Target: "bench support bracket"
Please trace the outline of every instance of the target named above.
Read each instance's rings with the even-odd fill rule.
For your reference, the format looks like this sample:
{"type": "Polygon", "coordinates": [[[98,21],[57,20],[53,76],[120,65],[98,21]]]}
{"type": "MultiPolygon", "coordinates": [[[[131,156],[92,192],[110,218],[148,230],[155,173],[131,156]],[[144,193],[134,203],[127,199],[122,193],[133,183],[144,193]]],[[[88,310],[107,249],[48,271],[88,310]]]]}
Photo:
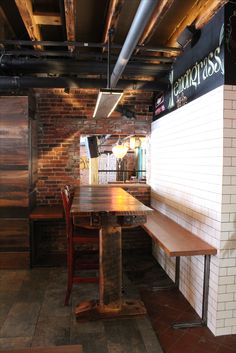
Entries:
{"type": "Polygon", "coordinates": [[[198,327],[202,327],[207,325],[207,321],[208,303],[209,286],[210,268],[210,255],[204,255],[204,272],[203,289],[203,293],[202,312],[202,317],[200,321],[192,322],[186,322],[175,323],[171,326],[176,329],[189,328],[198,327]]]}
{"type": "Polygon", "coordinates": [[[152,287],[152,291],[155,292],[162,290],[168,290],[176,288],[179,288],[180,270],[180,258],[178,255],[176,258],[175,275],[175,281],[174,283],[161,285],[156,286],[152,287]]]}

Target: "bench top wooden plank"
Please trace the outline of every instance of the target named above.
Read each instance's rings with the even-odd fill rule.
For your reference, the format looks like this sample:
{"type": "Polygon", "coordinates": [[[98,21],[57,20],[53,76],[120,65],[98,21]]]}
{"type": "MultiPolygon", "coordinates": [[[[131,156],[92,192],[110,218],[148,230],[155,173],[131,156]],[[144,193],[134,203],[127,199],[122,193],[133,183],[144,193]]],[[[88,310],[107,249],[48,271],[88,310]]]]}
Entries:
{"type": "Polygon", "coordinates": [[[0,352],[11,353],[83,353],[82,345],[70,345],[72,346],[66,345],[68,346],[64,346],[44,347],[32,347],[21,349],[12,349],[6,350],[6,348],[3,352],[0,348],[0,352]]]}
{"type": "Polygon", "coordinates": [[[181,226],[166,216],[155,210],[153,213],[147,216],[147,222],[142,225],[147,232],[164,250],[169,256],[183,256],[206,255],[214,255],[217,253],[217,249],[210,245],[206,242],[181,226]]]}
{"type": "Polygon", "coordinates": [[[55,205],[53,206],[38,206],[33,209],[30,214],[29,217],[31,220],[43,220],[58,219],[62,219],[64,215],[63,211],[63,207],[59,205],[55,205]]]}

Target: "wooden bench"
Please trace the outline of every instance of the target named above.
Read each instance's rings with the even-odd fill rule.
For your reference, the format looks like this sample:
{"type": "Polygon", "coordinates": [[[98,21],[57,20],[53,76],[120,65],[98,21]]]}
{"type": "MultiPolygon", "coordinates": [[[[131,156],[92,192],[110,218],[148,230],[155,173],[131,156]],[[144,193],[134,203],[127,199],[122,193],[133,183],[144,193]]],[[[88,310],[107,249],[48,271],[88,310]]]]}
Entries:
{"type": "Polygon", "coordinates": [[[39,220],[43,220],[62,219],[64,216],[63,207],[59,205],[54,205],[56,206],[38,206],[34,208],[31,212],[29,216],[30,220],[36,221],[39,220]]]}
{"type": "Polygon", "coordinates": [[[36,206],[31,212],[29,216],[30,224],[30,239],[31,253],[30,260],[31,268],[34,264],[35,255],[35,226],[35,222],[40,222],[38,221],[45,222],[49,221],[62,220],[64,217],[64,213],[62,205],[55,205],[53,206],[36,206]]]}
{"type": "Polygon", "coordinates": [[[72,346],[66,345],[68,346],[64,346],[44,347],[34,347],[19,349],[12,349],[8,350],[4,349],[3,352],[0,348],[0,352],[9,353],[83,353],[83,350],[81,345],[70,345],[72,346]]]}
{"type": "Polygon", "coordinates": [[[147,222],[141,226],[145,229],[145,230],[152,238],[165,252],[169,257],[176,257],[175,280],[175,286],[179,288],[180,262],[180,256],[189,256],[204,255],[204,270],[203,291],[202,314],[200,322],[191,322],[177,323],[172,326],[175,328],[183,328],[205,326],[207,325],[208,298],[209,288],[210,262],[210,256],[217,254],[217,249],[207,243],[203,240],[181,226],[166,216],[155,210],[152,214],[147,216],[147,222]]]}

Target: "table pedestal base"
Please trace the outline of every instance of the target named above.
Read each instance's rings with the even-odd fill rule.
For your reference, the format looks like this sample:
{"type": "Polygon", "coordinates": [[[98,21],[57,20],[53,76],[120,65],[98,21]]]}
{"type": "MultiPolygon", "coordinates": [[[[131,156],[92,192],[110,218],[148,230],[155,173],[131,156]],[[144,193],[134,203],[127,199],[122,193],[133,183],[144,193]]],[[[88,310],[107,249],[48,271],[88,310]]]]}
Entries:
{"type": "Polygon", "coordinates": [[[113,310],[109,311],[103,308],[95,301],[89,301],[80,303],[76,308],[75,312],[77,320],[96,320],[100,319],[123,318],[130,316],[145,315],[147,312],[143,302],[140,300],[136,300],[128,299],[122,301],[122,305],[121,310],[113,310]]]}

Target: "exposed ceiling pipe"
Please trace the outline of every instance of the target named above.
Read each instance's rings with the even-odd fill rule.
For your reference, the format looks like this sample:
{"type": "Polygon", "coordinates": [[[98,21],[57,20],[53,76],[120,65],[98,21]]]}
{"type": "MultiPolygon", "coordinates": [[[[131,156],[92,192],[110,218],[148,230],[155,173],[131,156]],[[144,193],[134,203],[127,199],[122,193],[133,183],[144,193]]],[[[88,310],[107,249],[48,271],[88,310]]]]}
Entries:
{"type": "MultiPolygon", "coordinates": [[[[29,88],[84,88],[90,89],[94,88],[98,89],[106,86],[106,80],[94,79],[80,79],[68,77],[54,77],[48,78],[24,76],[0,76],[0,90],[28,89],[29,88]]],[[[118,86],[119,89],[133,90],[156,91],[163,90],[167,88],[167,83],[165,83],[154,81],[150,81],[120,80],[118,86]]]]}
{"type": "MultiPolygon", "coordinates": [[[[41,45],[46,47],[50,46],[55,47],[62,47],[73,46],[77,47],[94,48],[107,48],[107,43],[82,42],[70,41],[66,41],[62,42],[58,41],[37,41],[17,40],[0,40],[0,44],[4,46],[12,45],[23,46],[32,46],[41,45]]],[[[162,46],[152,47],[140,45],[138,45],[135,47],[141,51],[154,52],[170,52],[181,53],[182,49],[181,48],[171,47],[162,46]]],[[[115,49],[121,49],[123,45],[117,44],[112,44],[112,48],[115,49]]],[[[146,0],[147,2],[150,1],[155,1],[153,0],[146,0]]]]}
{"type": "MultiPolygon", "coordinates": [[[[0,68],[7,73],[8,72],[12,72],[17,73],[21,72],[36,73],[52,73],[56,74],[69,73],[74,74],[72,73],[102,74],[106,73],[107,67],[106,63],[102,62],[95,62],[89,61],[83,62],[72,59],[58,59],[30,58],[15,58],[7,55],[1,57],[0,64],[0,68]]],[[[166,64],[138,63],[139,62],[129,62],[129,65],[127,67],[126,73],[143,73],[147,72],[155,75],[157,73],[161,71],[169,71],[171,67],[168,63],[166,64]]]]}
{"type": "MultiPolygon", "coordinates": [[[[45,51],[25,50],[7,50],[1,55],[12,57],[24,57],[26,61],[30,55],[35,58],[52,57],[58,57],[62,59],[66,57],[67,58],[75,59],[78,61],[90,58],[97,61],[103,61],[107,60],[107,54],[99,53],[95,52],[79,53],[73,53],[65,51],[51,51],[43,50],[45,51]]],[[[175,61],[175,57],[153,56],[131,56],[130,61],[140,62],[144,62],[157,61],[171,63],[175,61]]],[[[116,61],[118,56],[114,54],[110,56],[111,60],[116,61]]]]}
{"type": "Polygon", "coordinates": [[[122,48],[115,66],[112,73],[110,82],[113,89],[116,85],[124,70],[143,32],[159,0],[141,0],[141,1],[129,31],[124,44],[122,48]]]}

